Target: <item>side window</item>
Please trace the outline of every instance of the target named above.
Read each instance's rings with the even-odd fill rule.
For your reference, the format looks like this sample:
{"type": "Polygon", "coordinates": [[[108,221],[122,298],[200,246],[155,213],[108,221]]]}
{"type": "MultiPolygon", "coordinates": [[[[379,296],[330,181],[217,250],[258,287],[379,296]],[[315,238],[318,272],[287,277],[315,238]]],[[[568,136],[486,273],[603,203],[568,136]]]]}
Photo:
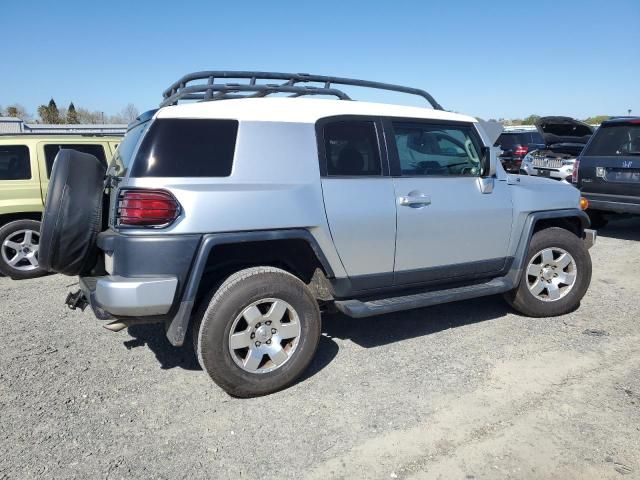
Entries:
{"type": "Polygon", "coordinates": [[[381,176],[381,163],[375,123],[371,121],[337,121],[325,125],[323,131],[325,147],[327,174],[331,176],[381,176]]]}
{"type": "Polygon", "coordinates": [[[393,123],[395,140],[402,176],[479,176],[481,171],[480,158],[480,143],[471,126],[457,126],[445,125],[397,123],[393,123]]]}
{"type": "Polygon", "coordinates": [[[27,180],[31,178],[31,170],[29,150],[26,146],[20,145],[16,146],[0,146],[0,180],[27,180]]]}
{"type": "Polygon", "coordinates": [[[47,169],[47,176],[50,177],[55,158],[60,149],[71,149],[96,156],[100,162],[106,165],[107,163],[104,148],[102,145],[96,144],[46,144],[44,147],[46,167],[47,169]]]}

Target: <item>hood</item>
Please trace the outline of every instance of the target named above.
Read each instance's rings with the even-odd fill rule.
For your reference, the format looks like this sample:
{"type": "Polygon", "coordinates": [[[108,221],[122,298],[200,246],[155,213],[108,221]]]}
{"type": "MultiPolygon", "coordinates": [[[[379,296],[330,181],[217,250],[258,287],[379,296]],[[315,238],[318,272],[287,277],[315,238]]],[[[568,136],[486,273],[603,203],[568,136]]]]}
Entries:
{"type": "Polygon", "coordinates": [[[564,143],[585,145],[593,133],[593,128],[589,125],[569,117],[555,116],[541,117],[535,124],[536,128],[542,136],[546,145],[548,146],[556,144],[564,143]]]}

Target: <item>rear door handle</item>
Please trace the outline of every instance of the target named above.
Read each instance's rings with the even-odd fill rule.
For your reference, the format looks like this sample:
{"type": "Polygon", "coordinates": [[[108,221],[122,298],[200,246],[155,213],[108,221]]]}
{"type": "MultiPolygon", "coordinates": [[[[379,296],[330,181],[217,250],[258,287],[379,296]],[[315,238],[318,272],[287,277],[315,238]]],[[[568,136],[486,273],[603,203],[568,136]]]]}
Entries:
{"type": "Polygon", "coordinates": [[[427,206],[431,204],[431,196],[415,191],[411,191],[408,195],[399,197],[399,202],[401,206],[405,206],[413,208],[421,208],[427,206]]]}

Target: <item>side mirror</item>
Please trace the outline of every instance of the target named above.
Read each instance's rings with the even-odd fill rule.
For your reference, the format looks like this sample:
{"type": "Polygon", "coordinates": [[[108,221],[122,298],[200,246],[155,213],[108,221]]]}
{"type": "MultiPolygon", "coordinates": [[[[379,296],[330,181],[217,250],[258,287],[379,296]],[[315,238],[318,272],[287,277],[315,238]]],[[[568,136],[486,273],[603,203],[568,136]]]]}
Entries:
{"type": "Polygon", "coordinates": [[[484,146],[486,147],[482,147],[481,161],[482,175],[484,177],[491,177],[495,176],[497,168],[498,147],[488,147],[484,146]]]}

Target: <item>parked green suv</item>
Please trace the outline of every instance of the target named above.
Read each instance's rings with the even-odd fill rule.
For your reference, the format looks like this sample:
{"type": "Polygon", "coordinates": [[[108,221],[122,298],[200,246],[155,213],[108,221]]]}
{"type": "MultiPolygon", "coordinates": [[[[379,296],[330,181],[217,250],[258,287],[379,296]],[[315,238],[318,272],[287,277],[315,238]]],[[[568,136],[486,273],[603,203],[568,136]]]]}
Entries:
{"type": "Polygon", "coordinates": [[[93,155],[106,165],[108,159],[113,155],[122,138],[115,136],[104,136],[69,134],[44,135],[22,134],[0,135],[0,273],[15,279],[35,278],[46,273],[39,267],[38,259],[40,222],[51,171],[56,155],[61,148],[73,149],[93,155]]]}

